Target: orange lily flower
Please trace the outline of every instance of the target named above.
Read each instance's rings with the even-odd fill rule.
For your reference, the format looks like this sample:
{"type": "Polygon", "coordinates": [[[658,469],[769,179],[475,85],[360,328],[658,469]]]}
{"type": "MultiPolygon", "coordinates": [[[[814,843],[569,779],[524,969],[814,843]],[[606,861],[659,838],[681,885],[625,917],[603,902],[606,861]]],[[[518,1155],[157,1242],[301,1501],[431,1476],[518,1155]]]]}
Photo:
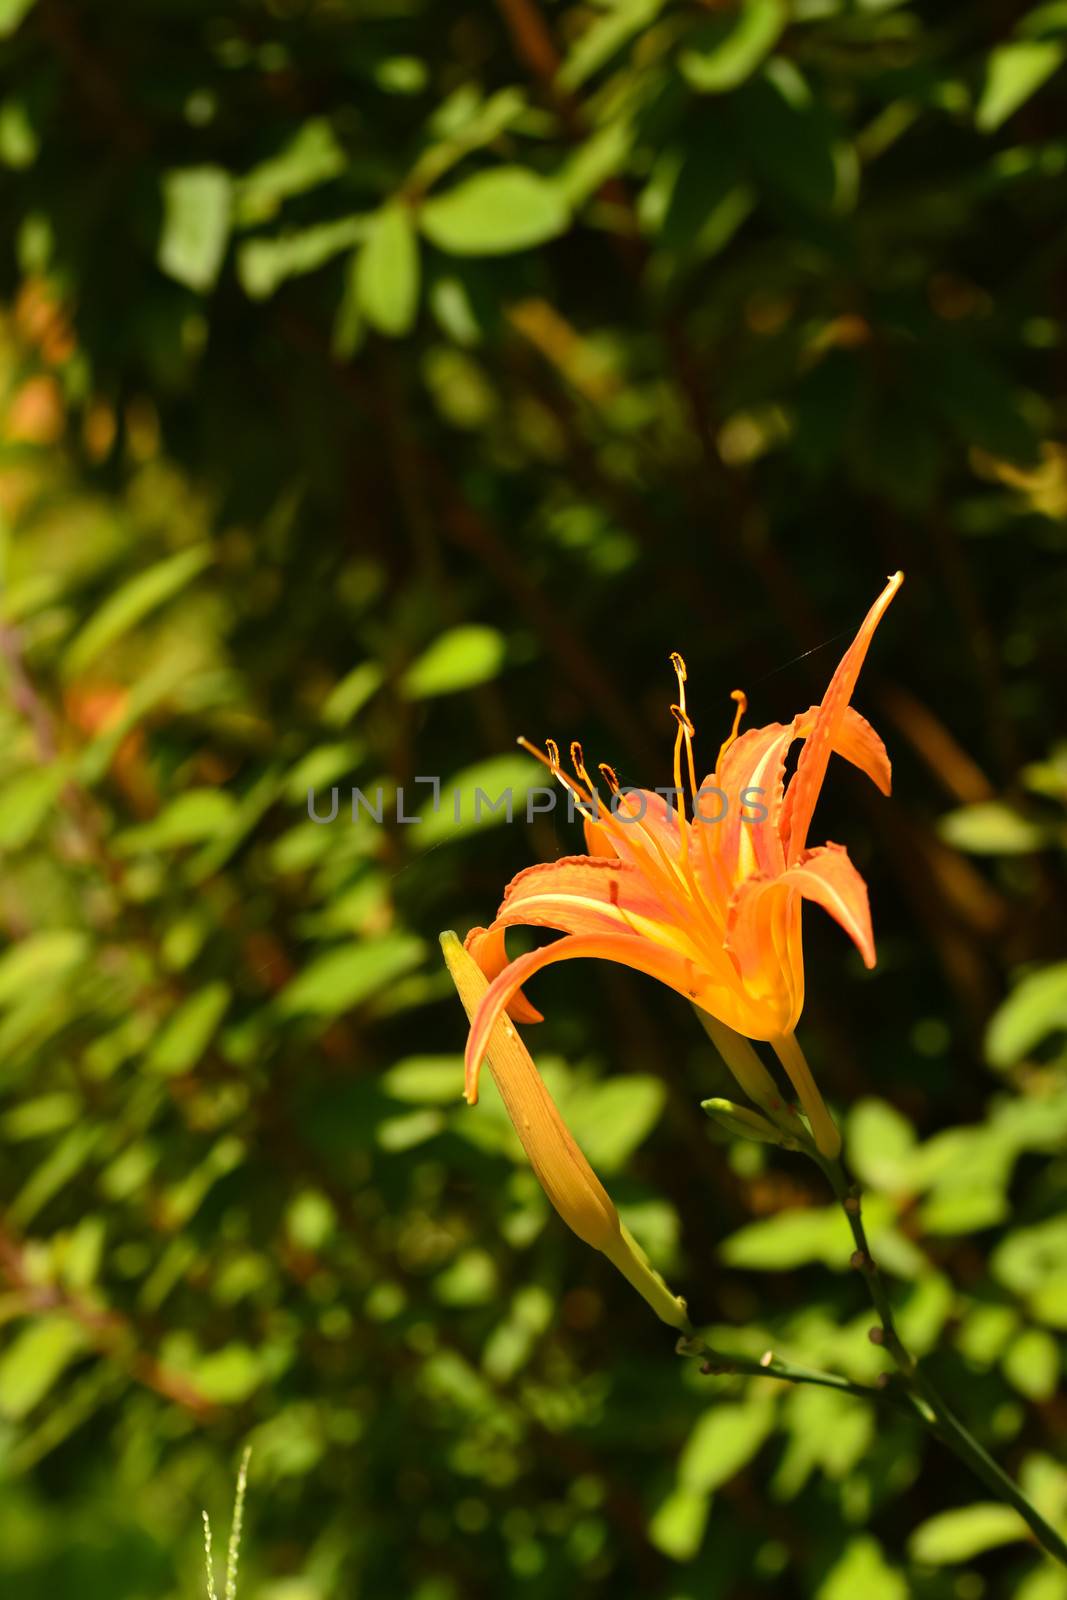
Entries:
{"type": "Polygon", "coordinates": [[[739,690],[733,731],[720,750],[715,772],[697,788],[692,723],[686,708],[684,661],[672,656],[678,680],[673,805],[658,791],[622,790],[611,767],[600,765],[611,803],[604,805],[576,743],[570,747],[575,777],[562,773],[557,746],[549,740],[546,754],[520,740],[568,788],[584,818],[588,852],[524,869],[511,881],[493,924],[470,932],[466,945],[491,982],[473,1022],[467,1048],[466,1099],[476,1101],[479,1068],[491,1030],[504,1009],[518,1022],[541,1020],[521,992],[523,984],[544,967],[581,956],[607,959],[650,974],[692,1001],[742,1087],[781,1122],[783,1102],[748,1040],[769,1040],[800,1098],[820,1152],[835,1157],[841,1143],[794,1035],[805,997],[800,907],[806,898],[824,907],[851,936],[868,968],[876,963],[866,884],[840,844],[808,848],[807,837],[831,753],[843,755],[889,794],[890,766],[882,740],[849,703],[876,627],[904,579],[899,572],[889,579],[838,666],[820,704],[783,723],[737,732],[747,700],[739,690]],[[516,924],[556,929],[566,937],[508,962],[504,930],[516,924]],[[785,765],[790,746],[804,740],[795,773],[786,785],[785,765]],[[689,793],[691,817],[683,801],[683,776],[689,793]]]}

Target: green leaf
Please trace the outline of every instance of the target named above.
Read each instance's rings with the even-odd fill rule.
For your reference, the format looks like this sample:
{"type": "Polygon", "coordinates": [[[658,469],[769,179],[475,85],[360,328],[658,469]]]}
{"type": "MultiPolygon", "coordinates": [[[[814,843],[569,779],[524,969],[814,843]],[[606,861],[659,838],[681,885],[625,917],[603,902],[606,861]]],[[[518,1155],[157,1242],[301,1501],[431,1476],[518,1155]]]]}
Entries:
{"type": "Polygon", "coordinates": [[[283,794],[290,803],[298,805],[306,804],[308,793],[334,786],[343,778],[353,774],[365,755],[365,748],[357,740],[345,740],[314,748],[299,760],[284,779],[283,794]]]}
{"type": "Polygon", "coordinates": [[[702,1542],[710,1508],[708,1495],[677,1487],[658,1507],[649,1524],[649,1538],[653,1546],[677,1562],[690,1562],[697,1553],[702,1542]]]}
{"type": "Polygon", "coordinates": [[[909,1557],[922,1564],[936,1566],[965,1562],[990,1549],[1029,1537],[1027,1526],[1017,1511],[998,1502],[982,1502],[941,1513],[918,1525],[908,1541],[909,1557]]]}
{"type": "Polygon", "coordinates": [[[63,660],[63,672],[69,678],[84,672],[99,655],[189,584],[212,561],[212,550],[205,544],[184,550],[142,571],[118,588],[80,630],[68,648],[63,660]]]}
{"type": "Polygon", "coordinates": [[[847,1135],[849,1160],[858,1178],[864,1186],[886,1192],[897,1192],[908,1189],[911,1180],[912,1165],[910,1158],[916,1146],[915,1132],[905,1117],[886,1101],[869,1096],[857,1102],[849,1117],[847,1135]]]}
{"type": "Polygon", "coordinates": [[[322,707],[321,714],[322,720],[331,726],[342,727],[352,720],[376,692],[384,680],[384,671],[377,662],[366,661],[357,666],[335,685],[322,707]]]}
{"type": "Polygon", "coordinates": [[[786,12],[783,0],[744,0],[739,10],[732,15],[702,25],[687,37],[686,46],[680,54],[679,63],[683,75],[692,87],[700,93],[718,93],[735,88],[751,76],[775,44],[785,24],[786,12]]]}
{"type": "Polygon", "coordinates": [[[68,979],[73,969],[85,961],[89,953],[89,940],[82,931],[74,929],[56,929],[28,936],[0,955],[0,1006],[19,1000],[29,990],[68,979]]]}
{"type": "Polygon", "coordinates": [[[996,1010],[989,1024],[985,1040],[985,1052],[990,1065],[1003,1069],[1023,1059],[1051,1034],[1067,1028],[1067,962],[1061,962],[1026,976],[996,1010]]]}
{"type": "Polygon", "coordinates": [[[237,806],[234,797],[225,790],[202,788],[189,790],[179,795],[152,821],[127,829],[115,838],[114,847],[118,854],[126,856],[142,853],[172,850],[213,839],[232,822],[237,806]]]}
{"type": "Polygon", "coordinates": [[[148,1062],[152,1069],[166,1076],[189,1072],[201,1059],[217,1029],[230,1003],[231,993],[228,985],[221,981],[209,985],[183,1003],[168,1020],[149,1053],[148,1062]]]}
{"type": "Polygon", "coordinates": [[[39,139],[26,101],[11,95],[0,104],[0,161],[13,170],[24,170],[33,165],[39,151],[39,139]]]}
{"type": "Polygon", "coordinates": [[[318,1252],[324,1248],[336,1232],[337,1220],[336,1208],[327,1196],[317,1189],[304,1189],[295,1195],[288,1208],[286,1219],[286,1231],[292,1239],[301,1249],[318,1252]]]}
{"type": "Polygon", "coordinates": [[[706,1494],[728,1482],[754,1457],[774,1427],[775,1407],[764,1399],[742,1404],[719,1403],[708,1409],[698,1421],[683,1450],[678,1469],[678,1486],[692,1493],[706,1494]]]}
{"type": "Polygon", "coordinates": [[[80,1096],[60,1090],[24,1101],[5,1112],[0,1120],[0,1128],[5,1138],[12,1140],[32,1139],[53,1134],[70,1125],[75,1121],[82,1109],[80,1096]]]}
{"type": "Polygon", "coordinates": [[[485,1250],[471,1249],[461,1253],[433,1282],[433,1294],[442,1304],[453,1307],[466,1307],[486,1304],[496,1297],[498,1289],[498,1273],[491,1257],[485,1250]]]}
{"type": "Polygon", "coordinates": [[[382,1149],[393,1154],[414,1148],[439,1134],[446,1127],[446,1120],[439,1110],[427,1108],[387,1119],[380,1123],[376,1131],[377,1142],[382,1149]]]}
{"type": "Polygon", "coordinates": [[[239,1405],[255,1393],[268,1375],[262,1353],[236,1342],[201,1358],[194,1366],[190,1375],[197,1390],[207,1399],[219,1405],[239,1405]]]}
{"type": "Polygon", "coordinates": [[[237,256],[237,276],[246,294],[253,299],[267,299],[286,279],[310,273],[364,240],[372,230],[373,216],[354,214],[301,230],[284,233],[272,238],[254,238],[240,245],[237,256]]]}
{"type": "Polygon", "coordinates": [[[359,1005],[420,964],[425,954],[425,946],[421,940],[410,934],[394,933],[328,950],[316,957],[293,978],[277,999],[278,1014],[284,1017],[306,1014],[321,1017],[337,1016],[359,1005]]]}
{"type": "Polygon", "coordinates": [[[1058,1275],[1051,1275],[1035,1287],[1028,1299],[1028,1309],[1034,1318],[1048,1326],[1060,1330],[1067,1331],[1067,1269],[1062,1269],[1058,1275]]]}
{"type": "MultiPolygon", "coordinates": [[[[800,1494],[814,1471],[819,1470],[831,1480],[843,1483],[853,1475],[860,1460],[871,1451],[875,1422],[871,1409],[840,1392],[823,1388],[796,1386],[783,1397],[783,1419],[788,1436],[788,1444],[771,1481],[770,1490],[773,1498],[787,1500],[800,1494]]],[[[861,1359],[868,1360],[873,1348],[868,1342],[861,1359]]],[[[868,1378],[874,1375],[871,1369],[854,1375],[868,1378]]]]}
{"type": "Polygon", "coordinates": [[[609,1175],[621,1169],[659,1121],[666,1099],[665,1086],[659,1078],[628,1075],[577,1088],[562,1096],[562,1110],[575,1138],[596,1171],[609,1175]]]}
{"type": "Polygon", "coordinates": [[[1002,1368],[1005,1376],[1016,1390],[1030,1400],[1041,1402],[1051,1399],[1057,1389],[1060,1373],[1059,1346],[1054,1337],[1042,1329],[1032,1327],[1023,1331],[1009,1347],[1002,1359],[1002,1368]]]}
{"type": "Polygon", "coordinates": [[[1061,41],[1022,40],[1009,42],[996,48],[989,57],[985,82],[975,115],[976,126],[983,132],[993,132],[1057,71],[1067,54],[1067,46],[1061,41]]]}
{"type": "Polygon", "coordinates": [[[463,1099],[464,1071],[462,1055],[444,1056],[410,1057],[398,1062],[383,1075],[382,1086],[386,1094],[396,1100],[421,1106],[428,1106],[456,1104],[463,1099]]]}
{"type": "Polygon", "coordinates": [[[995,1249],[990,1260],[990,1268],[994,1278],[1017,1295],[1026,1296],[1042,1288],[1051,1279],[1067,1278],[1067,1216],[1053,1216],[1042,1222],[1012,1231],[995,1249]]]}
{"type": "Polygon", "coordinates": [[[256,166],[237,183],[236,208],[239,221],[244,224],[266,220],[276,212],[284,199],[309,191],[337,177],[346,167],[346,158],[327,119],[315,118],[304,124],[293,138],[279,153],[256,166]]]}
{"type": "Polygon", "coordinates": [[[909,1600],[909,1587],[902,1573],[888,1564],[881,1546],[871,1535],[860,1535],[850,1541],[816,1592],[815,1600],[876,1600],[909,1600]]]}
{"type": "Polygon", "coordinates": [[[814,1261],[842,1269],[846,1268],[852,1251],[851,1235],[845,1218],[836,1206],[784,1211],[777,1215],[748,1224],[722,1242],[719,1252],[721,1259],[730,1266],[775,1271],[788,1270],[814,1261]]]}
{"type": "Polygon", "coordinates": [[[979,1366],[988,1368],[997,1360],[1018,1326],[1019,1315],[1013,1306],[994,1303],[976,1305],[969,1309],[956,1337],[956,1345],[965,1358],[979,1366]]]}
{"type": "Polygon", "coordinates": [[[425,202],[420,213],[420,225],[429,241],[447,253],[463,256],[498,255],[524,250],[546,242],[565,232],[569,222],[569,209],[558,185],[534,172],[515,166],[503,166],[475,175],[425,202]]]}
{"type": "Polygon", "coordinates": [[[953,1309],[955,1296],[950,1281],[937,1272],[926,1272],[911,1289],[904,1303],[895,1314],[902,1341],[913,1354],[921,1357],[934,1348],[943,1328],[953,1309]]]}
{"type": "Polygon", "coordinates": [[[357,286],[359,303],[370,324],[381,332],[391,336],[402,336],[411,330],[417,314],[419,295],[419,247],[410,209],[401,203],[385,207],[373,221],[369,235],[359,255],[357,271],[357,286]]]}
{"type": "Polygon", "coordinates": [[[8,37],[15,32],[24,18],[35,4],[35,0],[0,0],[0,38],[8,37]]]}
{"type": "Polygon", "coordinates": [[[209,290],[216,282],[225,254],[230,232],[232,197],[232,180],[226,171],[213,165],[171,170],[162,177],[164,215],[157,256],[161,271],[189,288],[201,292],[209,290]]]}
{"type": "Polygon", "coordinates": [[[490,680],[498,674],[505,655],[505,641],[496,629],[483,625],[471,624],[454,628],[441,635],[408,667],[401,680],[401,688],[409,698],[419,699],[465,690],[490,680]]]}
{"type": "Polygon", "coordinates": [[[556,180],[567,205],[575,210],[610,178],[623,173],[635,138],[634,122],[628,117],[620,117],[600,128],[575,149],[562,166],[556,180]]]}
{"type": "Polygon", "coordinates": [[[957,849],[974,854],[1020,854],[1042,849],[1049,843],[1048,830],[1042,826],[1029,820],[1011,807],[999,801],[987,801],[967,805],[945,815],[938,821],[938,831],[944,840],[957,849]]]}
{"type": "Polygon", "coordinates": [[[651,22],[663,9],[665,0],[619,0],[611,8],[592,20],[568,51],[557,76],[557,83],[572,92],[592,76],[651,22]]]}
{"type": "Polygon", "coordinates": [[[1050,1563],[1044,1562],[1030,1574],[1014,1589],[1013,1600],[1067,1600],[1067,1574],[1060,1567],[1053,1567],[1050,1563]]]}
{"type": "Polygon", "coordinates": [[[9,1221],[21,1228],[25,1228],[32,1219],[85,1165],[99,1144],[104,1130],[101,1125],[84,1120],[73,1127],[57,1142],[48,1147],[43,1160],[34,1168],[8,1209],[9,1221]]]}
{"type": "Polygon", "coordinates": [[[10,1421],[18,1421],[27,1416],[50,1391],[70,1362],[85,1350],[88,1342],[85,1330],[73,1318],[50,1314],[24,1326],[0,1358],[0,1416],[10,1421]]]}
{"type": "Polygon", "coordinates": [[[527,793],[540,782],[537,767],[528,757],[502,755],[479,762],[452,775],[443,783],[439,804],[435,807],[430,800],[419,811],[420,823],[411,827],[407,837],[411,848],[425,850],[447,841],[452,842],[489,828],[524,819],[527,793]]]}
{"type": "Polygon", "coordinates": [[[67,778],[61,762],[30,769],[19,774],[0,791],[0,849],[19,850],[30,842],[54,809],[67,778]]]}
{"type": "Polygon", "coordinates": [[[1004,1187],[979,1182],[968,1184],[950,1180],[943,1186],[938,1186],[921,1207],[920,1216],[923,1229],[929,1233],[939,1235],[964,1235],[995,1226],[1004,1220],[1010,1210],[1004,1187]]]}

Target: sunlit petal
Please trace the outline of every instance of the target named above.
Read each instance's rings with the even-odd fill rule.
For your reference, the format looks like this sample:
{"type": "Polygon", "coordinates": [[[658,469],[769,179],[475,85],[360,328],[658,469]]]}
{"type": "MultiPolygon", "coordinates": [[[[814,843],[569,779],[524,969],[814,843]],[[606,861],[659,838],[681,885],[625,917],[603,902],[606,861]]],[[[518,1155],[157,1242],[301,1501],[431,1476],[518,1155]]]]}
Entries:
{"type": "Polygon", "coordinates": [[[629,933],[566,937],[546,947],[516,958],[490,985],[473,1024],[467,1046],[465,1092],[470,1103],[476,1101],[479,1069],[493,1025],[521,985],[543,968],[557,962],[584,957],[606,959],[646,973],[691,999],[700,998],[701,983],[692,961],[674,950],[662,949],[646,938],[629,933]]]}
{"type": "Polygon", "coordinates": [[[808,832],[831,752],[835,747],[858,676],[877,626],[903,581],[903,574],[899,572],[892,576],[868,613],[855,638],[836,670],[816,714],[812,728],[801,753],[796,773],[790,785],[786,858],[791,863],[796,862],[804,850],[808,832]]]}

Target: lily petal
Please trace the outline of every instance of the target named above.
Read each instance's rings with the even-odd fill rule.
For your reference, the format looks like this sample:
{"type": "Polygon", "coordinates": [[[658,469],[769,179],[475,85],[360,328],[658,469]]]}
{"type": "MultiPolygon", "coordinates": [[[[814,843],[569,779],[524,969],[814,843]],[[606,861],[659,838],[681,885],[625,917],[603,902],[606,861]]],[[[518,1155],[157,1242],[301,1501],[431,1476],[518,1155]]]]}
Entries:
{"type": "MultiPolygon", "coordinates": [[[[841,756],[866,774],[886,797],[891,793],[892,783],[891,764],[883,741],[868,721],[849,704],[833,739],[833,752],[841,756]]],[[[814,706],[796,720],[797,737],[806,738],[813,731],[820,707],[814,706]]]]}
{"type": "MultiPolygon", "coordinates": [[[[509,958],[506,950],[504,929],[494,924],[491,928],[475,927],[469,931],[464,942],[464,948],[474,959],[487,979],[492,981],[509,965],[509,958]]],[[[517,1023],[534,1024],[544,1020],[542,1013],[532,1006],[520,990],[512,997],[507,1009],[509,1016],[517,1023]]]]}
{"type": "Polygon", "coordinates": [[[614,857],[638,866],[644,865],[651,857],[660,865],[677,862],[680,846],[678,814],[665,795],[653,790],[628,789],[613,797],[612,808],[614,822],[595,822],[586,818],[583,825],[590,855],[614,857]]]}
{"type": "Polygon", "coordinates": [[[738,954],[755,947],[765,948],[767,908],[765,902],[794,891],[820,905],[840,924],[854,941],[868,969],[875,965],[875,950],[866,883],[841,845],[829,844],[805,853],[799,862],[774,878],[753,878],[741,885],[731,908],[729,923],[730,944],[738,954]]]}
{"type": "Polygon", "coordinates": [[[634,932],[628,918],[660,924],[671,921],[671,912],[636,865],[611,857],[575,855],[523,869],[508,885],[493,927],[521,924],[553,926],[567,932],[634,932]]]}
{"type": "MultiPolygon", "coordinates": [[[[786,866],[785,846],[789,841],[794,784],[785,792],[785,768],[789,748],[795,739],[806,739],[814,732],[821,707],[815,705],[788,724],[771,724],[747,731],[732,743],[723,759],[721,770],[703,780],[706,801],[698,808],[696,827],[705,829],[709,844],[728,880],[737,881],[756,871],[775,874],[786,866]],[[711,820],[716,814],[714,787],[727,797],[720,822],[711,820]],[[757,804],[766,808],[766,820],[752,821],[757,804]]],[[[891,792],[891,767],[883,742],[868,722],[852,706],[846,706],[839,724],[833,732],[832,750],[867,774],[885,795],[891,792]]],[[[701,875],[701,852],[695,853],[694,868],[701,875]]]]}
{"type": "Polygon", "coordinates": [[[632,934],[613,933],[596,935],[571,935],[517,958],[490,984],[473,1022],[467,1045],[465,1065],[465,1094],[469,1103],[476,1103],[480,1067],[493,1026],[523,983],[542,968],[561,961],[586,957],[605,959],[639,970],[664,983],[689,999],[698,999],[701,985],[692,960],[675,950],[661,948],[647,938],[632,934]]]}
{"type": "Polygon", "coordinates": [[[794,864],[804,851],[808,832],[831,752],[836,744],[856,682],[877,626],[903,581],[903,574],[899,571],[891,577],[865,618],[854,640],[839,664],[818,709],[790,786],[786,859],[794,864]]]}

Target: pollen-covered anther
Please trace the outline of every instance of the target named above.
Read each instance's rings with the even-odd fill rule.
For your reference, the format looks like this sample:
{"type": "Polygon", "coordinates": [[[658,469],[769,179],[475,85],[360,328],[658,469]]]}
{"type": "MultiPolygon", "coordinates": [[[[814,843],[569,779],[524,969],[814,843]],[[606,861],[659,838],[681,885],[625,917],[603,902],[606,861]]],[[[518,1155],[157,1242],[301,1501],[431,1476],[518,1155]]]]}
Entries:
{"type": "Polygon", "coordinates": [[[678,677],[680,683],[687,681],[687,669],[683,658],[679,652],[672,652],[670,656],[671,663],[678,677]]]}
{"type": "Polygon", "coordinates": [[[592,786],[584,761],[584,757],[582,747],[579,741],[575,740],[570,743],[570,757],[573,768],[577,777],[592,786]]]}
{"type": "Polygon", "coordinates": [[[560,754],[559,747],[555,740],[550,738],[545,740],[545,745],[550,767],[554,770],[558,769],[560,762],[560,754]]]}
{"type": "Polygon", "coordinates": [[[743,690],[736,689],[731,692],[730,697],[735,703],[735,711],[731,731],[720,747],[717,766],[721,764],[723,758],[738,736],[741,721],[747,711],[748,703],[747,696],[743,690]]]}
{"type": "Polygon", "coordinates": [[[620,784],[616,772],[609,764],[602,762],[598,764],[598,768],[611,793],[615,795],[620,793],[620,784]]]}
{"type": "Polygon", "coordinates": [[[671,713],[685,733],[691,738],[695,736],[695,728],[685,709],[679,705],[673,703],[670,708],[671,713]]]}

